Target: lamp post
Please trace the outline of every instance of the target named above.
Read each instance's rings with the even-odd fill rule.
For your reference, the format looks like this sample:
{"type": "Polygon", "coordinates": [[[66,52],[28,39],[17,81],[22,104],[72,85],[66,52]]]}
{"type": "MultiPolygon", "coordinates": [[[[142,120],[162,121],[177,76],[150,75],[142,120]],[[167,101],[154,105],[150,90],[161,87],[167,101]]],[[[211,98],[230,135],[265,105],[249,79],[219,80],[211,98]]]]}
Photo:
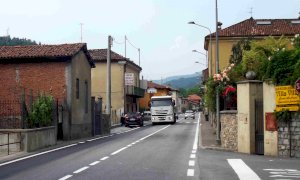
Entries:
{"type": "Polygon", "coordinates": [[[209,38],[210,52],[210,62],[208,57],[207,59],[209,68],[209,75],[212,76],[212,34],[210,28],[207,27],[196,23],[194,21],[190,21],[190,22],[187,23],[189,24],[193,24],[206,29],[208,30],[210,34],[209,33],[210,39],[209,38]]]}
{"type": "MultiPolygon", "coordinates": [[[[206,66],[208,69],[208,60],[207,53],[205,54],[201,52],[196,50],[192,50],[192,52],[196,52],[205,56],[207,61],[206,62],[206,66]]],[[[197,64],[197,61],[196,62],[197,64]]]]}
{"type": "MultiPolygon", "coordinates": [[[[219,24],[221,24],[218,21],[218,9],[217,0],[215,0],[215,4],[216,20],[216,34],[215,32],[216,38],[216,74],[220,73],[219,72],[219,50],[218,33],[219,24]]],[[[217,134],[216,140],[217,144],[221,144],[220,135],[220,117],[219,100],[219,93],[216,89],[216,115],[217,125],[217,129],[216,136],[217,134]]]]}

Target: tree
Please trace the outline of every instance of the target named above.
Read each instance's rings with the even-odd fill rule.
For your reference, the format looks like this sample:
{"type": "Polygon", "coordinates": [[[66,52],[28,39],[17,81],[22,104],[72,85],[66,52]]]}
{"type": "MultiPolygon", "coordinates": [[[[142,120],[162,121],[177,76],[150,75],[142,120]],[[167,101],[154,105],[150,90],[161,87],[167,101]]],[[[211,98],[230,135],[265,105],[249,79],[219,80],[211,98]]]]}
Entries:
{"type": "Polygon", "coordinates": [[[24,39],[17,38],[13,37],[15,38],[11,38],[10,36],[4,36],[0,37],[0,46],[10,46],[25,45],[37,45],[37,43],[36,42],[29,39],[23,38],[24,39]]]}

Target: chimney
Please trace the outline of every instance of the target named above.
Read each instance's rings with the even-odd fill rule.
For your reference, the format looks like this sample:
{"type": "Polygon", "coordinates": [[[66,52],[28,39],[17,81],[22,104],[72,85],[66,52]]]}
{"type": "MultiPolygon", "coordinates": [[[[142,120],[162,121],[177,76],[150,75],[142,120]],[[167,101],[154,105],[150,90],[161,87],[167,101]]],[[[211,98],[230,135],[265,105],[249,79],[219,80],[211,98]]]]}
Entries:
{"type": "Polygon", "coordinates": [[[221,30],[222,29],[221,25],[222,27],[222,23],[220,22],[217,23],[218,27],[218,30],[221,30]]]}

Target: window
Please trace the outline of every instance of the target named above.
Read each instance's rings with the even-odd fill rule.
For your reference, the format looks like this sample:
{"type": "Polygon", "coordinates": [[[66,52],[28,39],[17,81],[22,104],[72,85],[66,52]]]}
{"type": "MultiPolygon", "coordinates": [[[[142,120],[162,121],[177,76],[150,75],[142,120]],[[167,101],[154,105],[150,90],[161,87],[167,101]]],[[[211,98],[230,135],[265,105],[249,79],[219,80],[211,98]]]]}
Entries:
{"type": "Polygon", "coordinates": [[[89,82],[85,81],[85,113],[88,113],[88,97],[89,99],[88,94],[88,83],[89,82]]]}
{"type": "Polygon", "coordinates": [[[79,99],[79,79],[77,77],[76,82],[76,98],[79,99]]]}

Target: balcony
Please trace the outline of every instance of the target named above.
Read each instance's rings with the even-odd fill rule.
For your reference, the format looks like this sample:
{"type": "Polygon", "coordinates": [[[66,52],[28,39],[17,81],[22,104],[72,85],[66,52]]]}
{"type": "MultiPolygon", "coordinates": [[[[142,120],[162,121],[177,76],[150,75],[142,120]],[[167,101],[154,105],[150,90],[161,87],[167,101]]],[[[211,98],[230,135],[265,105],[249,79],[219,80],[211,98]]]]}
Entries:
{"type": "Polygon", "coordinates": [[[134,86],[126,86],[125,89],[126,95],[132,96],[140,98],[144,97],[144,94],[145,90],[141,88],[134,86]]]}

